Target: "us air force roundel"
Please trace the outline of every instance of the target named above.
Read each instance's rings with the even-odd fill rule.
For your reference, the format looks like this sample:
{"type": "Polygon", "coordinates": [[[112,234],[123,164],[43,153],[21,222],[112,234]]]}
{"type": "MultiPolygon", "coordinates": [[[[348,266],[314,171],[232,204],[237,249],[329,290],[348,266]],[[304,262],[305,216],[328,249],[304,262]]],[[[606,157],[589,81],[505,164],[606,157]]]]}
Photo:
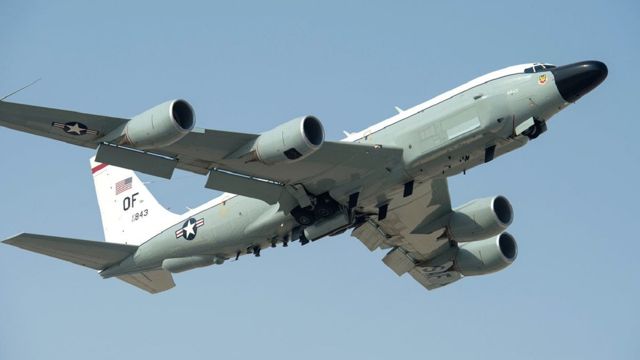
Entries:
{"type": "Polygon", "coordinates": [[[52,126],[61,129],[66,133],[72,135],[79,136],[87,134],[93,135],[97,135],[98,131],[90,129],[82,123],[78,122],[68,122],[66,123],[52,122],[52,126]]]}
{"type": "Polygon", "coordinates": [[[192,240],[196,237],[198,228],[204,225],[204,218],[196,220],[195,218],[189,218],[183,225],[181,229],[177,230],[175,234],[176,238],[183,237],[187,240],[192,240]]]}

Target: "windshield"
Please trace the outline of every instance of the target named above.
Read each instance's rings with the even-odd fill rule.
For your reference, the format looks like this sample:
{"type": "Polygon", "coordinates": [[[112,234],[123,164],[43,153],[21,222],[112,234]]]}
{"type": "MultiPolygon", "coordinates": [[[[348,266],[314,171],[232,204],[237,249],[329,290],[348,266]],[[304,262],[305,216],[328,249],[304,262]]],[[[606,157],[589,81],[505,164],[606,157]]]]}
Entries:
{"type": "Polygon", "coordinates": [[[537,64],[533,66],[525,69],[524,72],[525,73],[533,73],[540,72],[552,69],[556,67],[555,65],[549,64],[537,64]]]}

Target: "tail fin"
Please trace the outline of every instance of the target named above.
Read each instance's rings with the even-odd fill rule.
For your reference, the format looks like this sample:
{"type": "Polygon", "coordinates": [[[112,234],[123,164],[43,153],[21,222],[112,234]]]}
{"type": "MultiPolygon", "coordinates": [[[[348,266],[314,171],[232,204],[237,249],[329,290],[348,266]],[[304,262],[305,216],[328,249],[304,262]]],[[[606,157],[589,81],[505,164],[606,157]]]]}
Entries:
{"type": "Polygon", "coordinates": [[[139,245],[180,220],[178,215],[171,212],[161,206],[133,171],[102,163],[96,162],[93,156],[90,161],[106,242],[134,245],[139,245]]]}

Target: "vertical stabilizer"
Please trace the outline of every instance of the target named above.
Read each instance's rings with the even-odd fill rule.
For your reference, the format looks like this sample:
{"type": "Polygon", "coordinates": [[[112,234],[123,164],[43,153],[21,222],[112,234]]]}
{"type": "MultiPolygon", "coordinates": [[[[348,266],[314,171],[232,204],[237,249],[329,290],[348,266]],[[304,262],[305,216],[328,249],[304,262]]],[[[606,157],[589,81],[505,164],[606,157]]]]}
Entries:
{"type": "Polygon", "coordinates": [[[179,216],[161,206],[133,171],[102,163],[95,162],[95,157],[91,157],[90,162],[106,241],[116,243],[138,245],[144,242],[180,220],[179,216]]]}

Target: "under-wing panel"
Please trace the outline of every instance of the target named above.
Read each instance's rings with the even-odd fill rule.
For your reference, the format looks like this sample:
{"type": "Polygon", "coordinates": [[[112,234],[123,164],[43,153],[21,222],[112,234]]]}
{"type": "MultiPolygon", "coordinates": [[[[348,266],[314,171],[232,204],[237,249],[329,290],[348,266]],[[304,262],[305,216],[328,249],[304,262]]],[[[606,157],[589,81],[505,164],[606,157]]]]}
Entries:
{"type": "MultiPolygon", "coordinates": [[[[353,231],[352,236],[358,238],[372,251],[378,248],[392,248],[383,259],[383,262],[399,275],[409,273],[420,283],[428,289],[433,289],[448,284],[461,278],[460,274],[454,271],[447,271],[454,264],[448,261],[447,255],[452,249],[450,239],[446,236],[445,227],[451,212],[450,198],[446,179],[436,179],[429,181],[415,183],[413,193],[406,198],[402,188],[386,195],[389,204],[386,217],[382,220],[378,220],[375,216],[370,217],[368,221],[353,231]]],[[[376,209],[367,209],[371,211],[376,209]]]]}

